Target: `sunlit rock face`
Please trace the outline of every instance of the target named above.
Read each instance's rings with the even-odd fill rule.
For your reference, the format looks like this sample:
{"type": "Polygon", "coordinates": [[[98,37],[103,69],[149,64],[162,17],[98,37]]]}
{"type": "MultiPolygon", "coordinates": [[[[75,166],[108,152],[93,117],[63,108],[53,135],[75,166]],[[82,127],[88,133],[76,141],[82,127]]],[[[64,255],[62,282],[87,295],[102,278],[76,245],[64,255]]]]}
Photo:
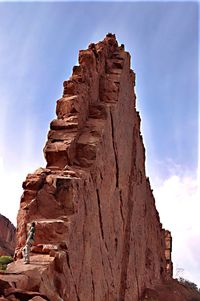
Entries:
{"type": "MultiPolygon", "coordinates": [[[[24,192],[21,199],[17,227],[17,245],[15,255],[16,261],[8,266],[9,275],[4,274],[0,279],[13,284],[7,290],[7,300],[12,296],[21,300],[23,295],[26,300],[75,301],[128,301],[151,300],[153,293],[156,301],[161,301],[155,287],[172,281],[171,246],[166,238],[166,233],[161,224],[148,178],[145,173],[145,152],[140,131],[140,118],[135,106],[136,98],[134,90],[136,76],[130,67],[130,54],[124,50],[124,45],[119,46],[114,34],[108,34],[103,41],[96,44],[90,44],[88,50],[81,50],[79,54],[79,66],[74,66],[71,78],[64,82],[64,89],[62,98],[58,100],[56,110],[57,118],[51,122],[47,141],[43,151],[48,165],[29,174],[23,184],[24,192]],[[33,220],[36,224],[35,240],[31,254],[31,264],[24,265],[20,255],[25,242],[27,230],[33,220]],[[19,274],[10,276],[14,272],[19,274]]],[[[185,299],[175,299],[172,291],[169,301],[182,301],[185,299]]]]}
{"type": "Polygon", "coordinates": [[[5,256],[5,255],[9,256],[13,256],[16,244],[16,230],[14,226],[9,220],[9,219],[4,216],[0,214],[0,256],[5,256]]]}

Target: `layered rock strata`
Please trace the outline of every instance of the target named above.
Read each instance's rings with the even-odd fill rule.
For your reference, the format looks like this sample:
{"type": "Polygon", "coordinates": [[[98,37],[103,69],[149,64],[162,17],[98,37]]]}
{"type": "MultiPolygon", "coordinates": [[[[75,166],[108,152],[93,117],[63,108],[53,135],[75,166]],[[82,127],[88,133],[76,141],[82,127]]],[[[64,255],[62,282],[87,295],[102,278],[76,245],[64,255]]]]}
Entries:
{"type": "Polygon", "coordinates": [[[9,219],[4,216],[0,214],[0,256],[4,256],[6,255],[13,256],[16,244],[16,230],[14,226],[9,220],[9,219]]]}
{"type": "Polygon", "coordinates": [[[11,294],[20,301],[26,293],[26,300],[32,300],[69,301],[129,301],[147,300],[149,291],[169,278],[168,260],[165,255],[167,247],[165,232],[162,228],[149,181],[145,174],[145,152],[140,131],[140,118],[135,106],[136,97],[134,92],[135,74],[130,68],[130,54],[124,50],[124,45],[119,46],[114,35],[108,34],[104,40],[96,44],[90,44],[88,49],[79,52],[79,66],[74,66],[71,78],[64,82],[64,90],[62,98],[58,100],[56,110],[57,118],[51,122],[47,142],[44,149],[47,167],[28,175],[23,185],[24,191],[21,200],[17,226],[16,262],[9,265],[6,275],[0,277],[3,282],[13,284],[3,290],[8,301],[11,294]],[[35,242],[31,254],[31,264],[23,266],[21,256],[21,250],[25,243],[27,230],[32,221],[36,222],[35,242]]]}

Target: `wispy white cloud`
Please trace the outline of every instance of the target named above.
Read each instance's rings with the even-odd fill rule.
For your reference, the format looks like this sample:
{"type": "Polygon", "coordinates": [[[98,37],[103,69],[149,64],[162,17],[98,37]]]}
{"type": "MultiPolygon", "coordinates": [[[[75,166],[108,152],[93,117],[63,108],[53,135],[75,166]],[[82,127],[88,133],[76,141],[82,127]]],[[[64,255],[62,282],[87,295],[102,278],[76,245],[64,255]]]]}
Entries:
{"type": "Polygon", "coordinates": [[[181,276],[194,282],[200,287],[200,259],[199,255],[200,243],[200,221],[199,217],[200,207],[200,201],[199,203],[200,196],[198,182],[196,176],[179,175],[181,174],[177,172],[172,175],[163,181],[157,181],[154,187],[154,194],[158,211],[159,211],[160,217],[164,227],[172,232],[173,244],[174,276],[181,276]],[[177,275],[180,268],[182,269],[181,275],[177,275]]]}

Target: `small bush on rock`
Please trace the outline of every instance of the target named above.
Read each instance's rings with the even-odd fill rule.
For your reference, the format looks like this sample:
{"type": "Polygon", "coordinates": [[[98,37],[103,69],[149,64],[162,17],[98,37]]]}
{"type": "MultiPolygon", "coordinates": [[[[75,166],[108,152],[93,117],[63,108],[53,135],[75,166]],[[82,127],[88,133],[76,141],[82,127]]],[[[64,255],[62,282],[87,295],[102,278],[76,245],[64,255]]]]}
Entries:
{"type": "Polygon", "coordinates": [[[6,270],[8,264],[12,262],[13,260],[14,259],[10,256],[0,256],[0,270],[6,270]]]}
{"type": "Polygon", "coordinates": [[[180,282],[180,283],[186,286],[195,290],[200,293],[200,288],[198,288],[198,286],[194,283],[188,280],[181,277],[177,280],[180,282]]]}

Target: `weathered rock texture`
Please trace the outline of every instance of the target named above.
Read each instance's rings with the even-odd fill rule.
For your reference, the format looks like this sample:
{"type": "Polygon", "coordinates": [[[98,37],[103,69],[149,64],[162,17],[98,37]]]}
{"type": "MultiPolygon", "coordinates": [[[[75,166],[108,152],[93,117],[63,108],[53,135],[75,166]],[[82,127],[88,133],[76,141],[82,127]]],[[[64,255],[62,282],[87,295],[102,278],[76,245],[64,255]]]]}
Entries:
{"type": "Polygon", "coordinates": [[[165,233],[165,252],[166,264],[166,268],[169,279],[170,278],[173,276],[173,265],[171,256],[172,252],[172,239],[170,231],[166,230],[165,233]]]}
{"type": "MultiPolygon", "coordinates": [[[[56,110],[57,118],[51,122],[48,138],[44,151],[48,167],[38,169],[33,174],[29,174],[23,184],[24,192],[21,201],[17,226],[17,235],[16,262],[9,265],[7,273],[1,277],[2,281],[12,283],[11,287],[4,289],[4,295],[9,300],[94,301],[128,301],[149,300],[157,285],[164,285],[165,281],[171,281],[172,270],[169,271],[168,263],[172,267],[166,233],[162,228],[149,181],[145,174],[145,152],[140,131],[140,118],[135,108],[136,97],[134,92],[135,74],[130,68],[130,56],[123,46],[119,46],[114,35],[108,34],[104,40],[96,44],[90,44],[88,49],[79,52],[79,66],[74,66],[71,78],[64,82],[64,92],[62,98],[58,100],[56,110]],[[36,221],[36,232],[35,243],[32,249],[31,264],[24,266],[21,259],[21,250],[25,242],[27,228],[32,221],[36,221]],[[11,295],[17,299],[9,299],[11,295]],[[166,258],[166,249],[169,256],[166,258]]],[[[172,292],[168,300],[173,301],[189,300],[181,297],[177,299],[172,292]]],[[[161,300],[157,294],[157,300],[161,300]]]]}
{"type": "Polygon", "coordinates": [[[9,219],[4,216],[0,214],[0,256],[7,255],[13,256],[16,244],[16,230],[14,226],[9,220],[9,219]]]}

